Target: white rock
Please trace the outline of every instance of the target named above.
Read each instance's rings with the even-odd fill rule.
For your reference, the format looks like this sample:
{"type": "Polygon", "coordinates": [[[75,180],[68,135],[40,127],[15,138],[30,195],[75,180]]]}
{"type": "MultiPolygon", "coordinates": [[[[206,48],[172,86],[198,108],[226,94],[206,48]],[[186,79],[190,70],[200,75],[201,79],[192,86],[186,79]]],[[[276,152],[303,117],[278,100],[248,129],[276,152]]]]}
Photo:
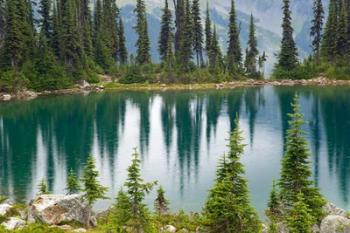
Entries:
{"type": "Polygon", "coordinates": [[[165,226],[161,229],[161,232],[168,233],[175,233],[177,229],[175,229],[177,228],[171,225],[167,225],[165,226]]]}
{"type": "Polygon", "coordinates": [[[10,204],[4,203],[5,204],[0,204],[0,216],[4,216],[9,212],[12,207],[10,204]]]}
{"type": "Polygon", "coordinates": [[[9,220],[3,223],[2,224],[3,227],[7,230],[12,230],[24,227],[26,223],[25,221],[17,217],[11,217],[9,220]]]}
{"type": "Polygon", "coordinates": [[[87,230],[83,228],[79,228],[72,231],[75,232],[80,233],[87,232],[87,230]]]}
{"type": "Polygon", "coordinates": [[[332,203],[327,203],[324,207],[324,209],[326,213],[326,215],[335,215],[340,216],[347,217],[347,212],[344,210],[339,208],[335,205],[332,203]]]}
{"type": "Polygon", "coordinates": [[[76,221],[86,225],[87,226],[96,226],[97,222],[95,217],[90,207],[83,201],[82,195],[75,194],[73,195],[42,195],[38,197],[30,203],[28,216],[28,220],[35,220],[50,225],[58,225],[72,221],[76,221]]]}
{"type": "Polygon", "coordinates": [[[12,99],[12,96],[9,94],[4,94],[2,97],[3,101],[8,101],[12,99]]]}
{"type": "Polygon", "coordinates": [[[328,216],[322,220],[320,228],[320,233],[350,233],[350,219],[346,218],[342,216],[332,215],[330,215],[328,216]]]}

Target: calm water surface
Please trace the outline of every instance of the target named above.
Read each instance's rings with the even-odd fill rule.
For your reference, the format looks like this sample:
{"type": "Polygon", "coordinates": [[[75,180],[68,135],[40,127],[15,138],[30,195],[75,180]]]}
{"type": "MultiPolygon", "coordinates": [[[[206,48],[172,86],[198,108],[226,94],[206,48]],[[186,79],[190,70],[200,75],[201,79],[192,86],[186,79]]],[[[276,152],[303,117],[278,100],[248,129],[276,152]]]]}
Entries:
{"type": "MultiPolygon", "coordinates": [[[[234,116],[239,113],[246,143],[245,154],[242,160],[245,165],[250,188],[252,201],[261,214],[266,205],[272,180],[278,178],[284,147],[284,140],[291,103],[295,91],[301,96],[302,110],[307,120],[305,127],[312,154],[312,163],[313,179],[327,198],[343,208],[350,209],[349,201],[350,149],[350,88],[314,87],[302,88],[278,87],[265,87],[230,90],[161,92],[114,92],[97,94],[41,98],[31,101],[0,103],[0,193],[19,201],[28,201],[35,195],[39,181],[43,178],[47,178],[51,190],[55,193],[64,193],[67,170],[74,169],[81,175],[87,156],[92,153],[96,159],[101,182],[110,188],[108,194],[111,199],[97,203],[96,208],[103,209],[112,203],[126,177],[126,170],[130,163],[133,148],[137,147],[141,153],[143,177],[148,181],[158,180],[166,190],[173,210],[184,209],[188,211],[199,211],[204,203],[207,193],[213,182],[218,158],[226,151],[228,133],[235,127],[234,116]]],[[[151,205],[154,193],[148,197],[147,202],[151,205]]]]}

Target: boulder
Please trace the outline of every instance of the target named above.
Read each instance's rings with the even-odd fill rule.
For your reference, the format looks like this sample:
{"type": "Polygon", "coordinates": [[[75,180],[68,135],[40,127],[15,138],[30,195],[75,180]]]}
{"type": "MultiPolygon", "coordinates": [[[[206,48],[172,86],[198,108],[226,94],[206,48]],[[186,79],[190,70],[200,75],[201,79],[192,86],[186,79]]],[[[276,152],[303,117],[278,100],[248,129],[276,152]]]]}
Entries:
{"type": "Polygon", "coordinates": [[[87,226],[96,226],[97,222],[95,217],[91,209],[83,199],[82,196],[83,195],[76,194],[72,195],[42,195],[38,197],[31,202],[29,206],[28,221],[38,221],[50,225],[58,225],[69,222],[73,221],[81,223],[87,226]]]}
{"type": "Polygon", "coordinates": [[[162,226],[161,231],[163,233],[175,233],[177,231],[176,227],[175,227],[171,225],[167,225],[163,227],[162,226]]]}
{"type": "Polygon", "coordinates": [[[78,228],[74,230],[73,231],[73,232],[80,233],[86,232],[88,231],[84,228],[78,228]]]}
{"type": "Polygon", "coordinates": [[[332,215],[330,215],[328,216],[322,220],[320,228],[320,233],[350,233],[350,219],[347,218],[342,216],[332,215]]]}
{"type": "Polygon", "coordinates": [[[9,219],[9,220],[1,224],[5,229],[10,231],[13,230],[20,228],[23,228],[26,224],[27,223],[23,220],[17,217],[12,217],[10,218],[9,219]]]}
{"type": "Polygon", "coordinates": [[[4,101],[8,101],[12,99],[12,96],[9,94],[5,94],[2,96],[2,100],[4,101]]]}
{"type": "Polygon", "coordinates": [[[7,215],[8,212],[13,208],[12,205],[11,205],[7,203],[2,203],[4,204],[0,204],[0,216],[4,216],[7,215]]]}
{"type": "Polygon", "coordinates": [[[332,203],[327,203],[324,207],[324,209],[326,213],[326,215],[335,215],[340,216],[347,217],[347,212],[344,210],[340,208],[339,208],[332,203]]]}

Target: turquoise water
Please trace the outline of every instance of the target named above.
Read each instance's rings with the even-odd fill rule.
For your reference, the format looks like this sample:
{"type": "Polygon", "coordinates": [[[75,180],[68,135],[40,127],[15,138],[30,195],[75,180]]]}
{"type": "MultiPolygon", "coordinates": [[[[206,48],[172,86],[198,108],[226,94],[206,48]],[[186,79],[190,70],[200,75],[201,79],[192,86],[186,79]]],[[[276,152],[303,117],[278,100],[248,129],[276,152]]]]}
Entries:
{"type": "MultiPolygon", "coordinates": [[[[19,201],[28,201],[35,195],[39,181],[43,178],[47,178],[51,190],[55,193],[64,193],[67,170],[73,168],[80,174],[89,153],[95,156],[102,184],[109,187],[108,195],[112,199],[98,202],[95,208],[103,209],[112,203],[126,177],[126,170],[129,165],[133,148],[137,147],[141,153],[143,177],[148,181],[158,180],[165,188],[173,210],[184,209],[188,211],[199,211],[204,203],[207,193],[213,182],[218,158],[225,152],[229,131],[234,128],[234,117],[238,112],[240,116],[240,125],[244,133],[246,148],[242,161],[245,165],[253,203],[261,214],[266,205],[272,180],[278,178],[281,160],[284,148],[284,137],[287,127],[287,115],[290,111],[290,103],[295,92],[300,93],[302,109],[307,121],[305,129],[311,150],[313,179],[327,198],[341,207],[349,209],[350,139],[350,87],[334,87],[264,87],[229,90],[149,92],[109,92],[97,94],[51,97],[41,98],[30,101],[19,101],[0,104],[0,193],[19,201]]],[[[151,205],[154,193],[148,197],[147,202],[151,205]]]]}

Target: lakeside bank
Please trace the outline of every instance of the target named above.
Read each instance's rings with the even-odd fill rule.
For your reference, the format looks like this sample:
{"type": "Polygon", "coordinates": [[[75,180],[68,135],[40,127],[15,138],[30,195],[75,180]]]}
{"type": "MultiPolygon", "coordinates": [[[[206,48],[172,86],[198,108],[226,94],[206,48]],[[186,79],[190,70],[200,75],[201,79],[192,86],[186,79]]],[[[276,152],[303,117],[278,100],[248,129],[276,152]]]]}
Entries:
{"type": "Polygon", "coordinates": [[[0,101],[7,101],[16,99],[23,100],[29,100],[40,96],[61,95],[68,95],[92,92],[100,92],[109,90],[122,91],[157,91],[180,90],[200,90],[223,89],[231,89],[248,87],[271,86],[323,86],[350,86],[350,80],[334,80],[322,77],[312,79],[290,80],[291,79],[277,80],[254,80],[252,79],[228,82],[220,83],[208,83],[186,84],[164,84],[160,83],[152,84],[143,83],[131,84],[122,84],[110,81],[106,81],[96,84],[90,84],[85,81],[79,84],[77,84],[73,87],[68,89],[56,90],[37,92],[29,90],[25,90],[14,93],[8,93],[0,92],[0,101]]]}

